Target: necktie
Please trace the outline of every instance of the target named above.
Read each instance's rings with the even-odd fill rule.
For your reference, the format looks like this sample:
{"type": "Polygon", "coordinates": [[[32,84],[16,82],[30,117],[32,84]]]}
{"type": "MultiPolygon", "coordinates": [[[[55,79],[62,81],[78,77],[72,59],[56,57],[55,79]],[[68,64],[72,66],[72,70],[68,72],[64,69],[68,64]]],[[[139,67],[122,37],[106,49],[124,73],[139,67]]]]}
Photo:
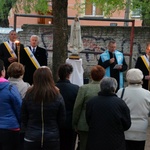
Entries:
{"type": "Polygon", "coordinates": [[[15,47],[13,42],[12,44],[12,48],[15,52],[15,47]]]}
{"type": "Polygon", "coordinates": [[[34,47],[32,51],[34,55],[35,52],[35,48],[34,47]]]}

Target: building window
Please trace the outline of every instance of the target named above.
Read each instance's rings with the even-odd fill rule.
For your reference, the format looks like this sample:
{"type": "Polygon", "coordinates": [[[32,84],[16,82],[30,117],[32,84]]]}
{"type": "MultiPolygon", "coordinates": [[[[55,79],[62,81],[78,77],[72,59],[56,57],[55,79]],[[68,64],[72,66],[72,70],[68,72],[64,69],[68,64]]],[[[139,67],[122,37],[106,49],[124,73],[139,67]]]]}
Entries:
{"type": "Polygon", "coordinates": [[[85,15],[99,16],[103,16],[103,12],[104,11],[100,10],[100,8],[96,7],[97,6],[93,3],[92,5],[90,2],[90,0],[86,0],[85,9],[85,15]]]}
{"type": "Polygon", "coordinates": [[[141,16],[141,9],[136,9],[131,12],[131,17],[134,18],[140,18],[141,16]]]}

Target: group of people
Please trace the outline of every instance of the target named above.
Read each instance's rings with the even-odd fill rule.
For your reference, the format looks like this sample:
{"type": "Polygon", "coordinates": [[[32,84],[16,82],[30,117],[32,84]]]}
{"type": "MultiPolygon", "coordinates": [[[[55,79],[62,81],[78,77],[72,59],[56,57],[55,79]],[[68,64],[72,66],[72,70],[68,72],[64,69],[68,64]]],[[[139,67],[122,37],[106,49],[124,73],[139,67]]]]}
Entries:
{"type": "MultiPolygon", "coordinates": [[[[115,78],[118,83],[118,86],[116,90],[116,95],[122,99],[126,104],[128,107],[130,111],[131,122],[131,126],[128,130],[124,132],[125,136],[125,143],[126,147],[124,148],[120,148],[120,149],[133,150],[144,150],[146,138],[146,133],[148,125],[148,119],[150,108],[150,54],[150,43],[147,44],[145,54],[140,56],[137,60],[135,66],[135,68],[129,69],[126,74],[126,80],[128,84],[124,89],[124,81],[123,72],[127,70],[127,65],[125,61],[125,59],[123,55],[120,51],[116,50],[116,42],[113,40],[109,42],[108,46],[108,50],[101,54],[99,59],[98,64],[104,67],[106,72],[105,75],[107,77],[111,77],[115,78]]],[[[93,107],[91,106],[92,102],[88,102],[91,104],[89,106],[87,102],[87,115],[91,116],[92,112],[88,111],[89,107],[91,107],[94,109],[94,105],[93,107]]],[[[113,149],[119,149],[118,147],[113,149]]],[[[98,125],[98,120],[97,122],[95,121],[98,125]]],[[[88,119],[87,117],[87,121],[88,123],[88,119]]],[[[90,145],[89,142],[88,145],[90,145]]],[[[100,101],[100,96],[99,99],[100,101]]],[[[99,102],[95,103],[96,104],[99,102]]],[[[90,121],[89,124],[91,123],[90,121]]],[[[105,127],[106,129],[106,124],[105,127]]],[[[104,139],[105,135],[103,138],[104,139]]],[[[93,141],[92,144],[94,143],[93,141]]],[[[108,146],[109,147],[109,143],[108,146]]]]}
{"type": "Polygon", "coordinates": [[[10,75],[9,80],[5,79],[5,75],[6,71],[5,72],[4,62],[0,59],[0,98],[1,102],[0,111],[0,149],[3,150],[36,150],[43,149],[47,150],[51,149],[55,150],[59,150],[60,146],[59,145],[59,131],[64,125],[66,113],[65,108],[64,100],[60,93],[58,88],[56,87],[52,77],[52,73],[50,69],[46,66],[39,67],[34,73],[33,78],[33,85],[28,87],[28,84],[23,82],[21,76],[21,83],[17,82],[24,71],[22,67],[24,66],[17,62],[12,63],[8,68],[8,75],[10,75]]]}
{"type": "MultiPolygon", "coordinates": [[[[116,41],[112,40],[108,42],[108,49],[100,55],[100,57],[98,61],[98,65],[99,65],[105,68],[106,72],[106,76],[109,77],[113,77],[117,80],[118,84],[117,90],[124,87],[124,82],[123,71],[124,73],[127,69],[127,67],[128,67],[122,52],[121,52],[118,50],[116,50],[117,44],[116,46],[116,41]]],[[[137,60],[135,66],[135,68],[137,68],[141,70],[144,76],[142,80],[143,81],[142,86],[145,89],[150,90],[150,43],[147,43],[146,47],[145,54],[140,56],[137,60]]]]}
{"type": "MultiPolygon", "coordinates": [[[[46,49],[43,48],[38,46],[39,42],[39,37],[36,35],[32,35],[30,38],[30,45],[26,47],[22,44],[19,45],[19,49],[18,48],[16,42],[16,41],[18,38],[16,31],[12,30],[9,34],[9,40],[0,44],[0,59],[3,60],[6,71],[9,65],[14,62],[18,62],[18,57],[20,58],[20,63],[24,65],[25,69],[25,73],[23,79],[26,83],[27,82],[32,85],[33,81],[33,74],[35,70],[41,66],[47,66],[47,53],[46,49]],[[19,57],[18,54],[20,55],[19,57]],[[19,53],[17,52],[19,51],[19,53]]],[[[6,78],[8,78],[7,71],[6,73],[6,78]]]]}
{"type": "Polygon", "coordinates": [[[39,41],[39,37],[36,35],[32,35],[30,38],[30,46],[25,47],[19,43],[19,49],[16,40],[18,39],[16,31],[12,30],[9,34],[9,40],[0,44],[0,98],[1,102],[0,119],[0,150],[8,150],[39,149],[39,144],[35,143],[41,141],[40,147],[41,149],[46,147],[52,149],[56,147],[55,149],[59,149],[59,128],[63,125],[65,118],[65,107],[63,99],[60,93],[53,80],[51,70],[47,66],[47,50],[38,46],[39,41]],[[49,110],[53,110],[53,114],[49,115],[49,110]],[[33,107],[28,107],[29,106],[35,106],[33,107]],[[48,140],[48,142],[44,142],[48,140]],[[33,104],[30,103],[33,102],[33,104]]]}
{"type": "Polygon", "coordinates": [[[47,54],[45,49],[38,46],[39,39],[37,35],[32,35],[30,39],[30,46],[25,47],[20,43],[20,63],[17,59],[18,55],[18,50],[15,44],[13,44],[17,38],[17,35],[15,31],[11,31],[9,35],[9,41],[0,44],[0,150],[75,150],[77,137],[79,138],[78,149],[82,150],[144,150],[146,138],[146,133],[148,125],[148,116],[150,109],[150,94],[149,90],[150,86],[150,66],[149,62],[150,54],[150,44],[147,45],[146,50],[146,54],[138,58],[135,68],[129,69],[126,74],[126,78],[128,85],[124,89],[124,79],[123,72],[127,70],[127,65],[124,57],[122,53],[116,49],[116,41],[110,41],[108,45],[108,50],[101,54],[98,63],[98,65],[92,66],[90,73],[91,78],[90,83],[80,86],[77,85],[70,82],[70,77],[74,69],[71,64],[66,63],[59,66],[57,74],[58,74],[59,80],[55,83],[52,76],[52,72],[48,66],[47,68],[47,54]]]}
{"type": "Polygon", "coordinates": [[[80,150],[95,150],[99,149],[106,150],[144,150],[147,136],[148,119],[150,108],[150,60],[150,42],[146,46],[146,54],[139,57],[136,63],[135,68],[129,69],[126,74],[127,87],[124,86],[124,73],[127,69],[127,64],[123,55],[120,51],[116,50],[116,42],[113,40],[108,43],[108,49],[100,55],[97,66],[92,67],[91,72],[91,83],[84,85],[80,87],[75,102],[73,112],[73,119],[72,121],[73,127],[78,134],[80,142],[79,147],[80,150]]]}

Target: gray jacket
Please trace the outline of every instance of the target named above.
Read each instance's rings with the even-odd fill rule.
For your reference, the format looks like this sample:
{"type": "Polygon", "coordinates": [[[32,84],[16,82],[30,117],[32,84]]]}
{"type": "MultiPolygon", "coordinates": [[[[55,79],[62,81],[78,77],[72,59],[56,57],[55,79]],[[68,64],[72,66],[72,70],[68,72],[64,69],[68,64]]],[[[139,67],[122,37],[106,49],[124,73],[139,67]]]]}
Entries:
{"type": "Polygon", "coordinates": [[[22,78],[14,78],[12,77],[8,79],[11,84],[16,86],[17,87],[20,94],[21,94],[21,98],[23,99],[25,95],[27,90],[30,86],[30,84],[26,82],[23,81],[22,78]]]}

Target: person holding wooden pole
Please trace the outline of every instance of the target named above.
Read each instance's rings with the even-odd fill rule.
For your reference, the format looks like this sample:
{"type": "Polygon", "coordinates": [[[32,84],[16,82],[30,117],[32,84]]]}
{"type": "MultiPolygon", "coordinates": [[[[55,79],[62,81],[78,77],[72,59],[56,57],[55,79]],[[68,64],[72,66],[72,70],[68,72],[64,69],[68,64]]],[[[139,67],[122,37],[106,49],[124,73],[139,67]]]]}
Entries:
{"type": "MultiPolygon", "coordinates": [[[[17,34],[15,30],[11,30],[9,33],[9,40],[4,42],[0,44],[0,59],[4,61],[4,65],[7,72],[8,65],[9,66],[11,63],[16,62],[18,61],[18,49],[16,43],[16,41],[18,38],[17,34]]],[[[19,53],[19,58],[21,57],[22,53],[23,50],[24,52],[24,46],[19,42],[20,47],[19,50],[20,48],[19,53]]],[[[7,73],[6,74],[5,78],[8,78],[7,73]]],[[[21,64],[22,62],[21,58],[19,61],[21,61],[21,64]]]]}

